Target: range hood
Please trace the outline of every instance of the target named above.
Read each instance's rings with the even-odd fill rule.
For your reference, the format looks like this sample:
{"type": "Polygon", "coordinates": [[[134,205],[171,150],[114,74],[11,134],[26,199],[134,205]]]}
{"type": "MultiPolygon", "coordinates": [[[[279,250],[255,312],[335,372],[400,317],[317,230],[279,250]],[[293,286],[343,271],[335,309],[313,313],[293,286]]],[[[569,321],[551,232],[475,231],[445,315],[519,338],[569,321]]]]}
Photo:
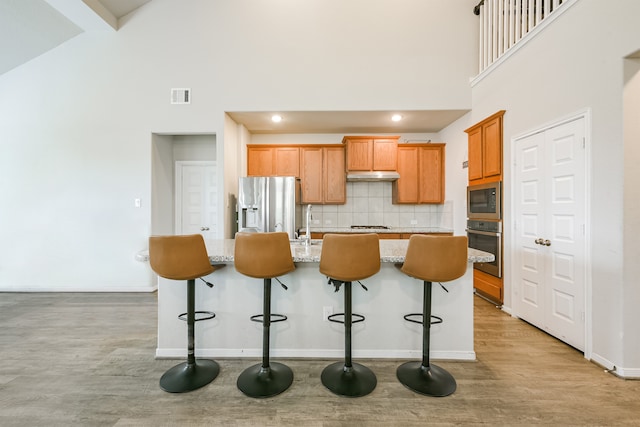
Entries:
{"type": "Polygon", "coordinates": [[[394,171],[348,171],[346,177],[347,181],[373,182],[380,181],[394,181],[400,178],[399,172],[394,171]]]}

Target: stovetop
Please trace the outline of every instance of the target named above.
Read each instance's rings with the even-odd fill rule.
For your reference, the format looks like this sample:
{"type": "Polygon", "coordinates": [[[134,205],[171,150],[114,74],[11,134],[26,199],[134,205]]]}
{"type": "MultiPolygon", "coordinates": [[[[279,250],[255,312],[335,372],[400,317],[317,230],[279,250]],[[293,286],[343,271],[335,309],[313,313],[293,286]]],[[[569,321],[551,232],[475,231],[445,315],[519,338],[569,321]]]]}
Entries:
{"type": "Polygon", "coordinates": [[[351,225],[350,229],[390,229],[390,227],[381,225],[351,225]]]}

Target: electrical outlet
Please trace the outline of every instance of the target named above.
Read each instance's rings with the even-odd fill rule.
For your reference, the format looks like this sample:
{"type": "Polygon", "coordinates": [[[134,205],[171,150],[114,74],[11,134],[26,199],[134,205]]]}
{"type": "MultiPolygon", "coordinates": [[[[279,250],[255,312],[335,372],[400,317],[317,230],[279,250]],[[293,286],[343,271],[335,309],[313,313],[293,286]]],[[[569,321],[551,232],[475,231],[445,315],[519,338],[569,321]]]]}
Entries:
{"type": "Polygon", "coordinates": [[[324,306],[323,309],[323,321],[328,321],[328,317],[332,315],[333,315],[333,307],[331,306],[324,306]]]}

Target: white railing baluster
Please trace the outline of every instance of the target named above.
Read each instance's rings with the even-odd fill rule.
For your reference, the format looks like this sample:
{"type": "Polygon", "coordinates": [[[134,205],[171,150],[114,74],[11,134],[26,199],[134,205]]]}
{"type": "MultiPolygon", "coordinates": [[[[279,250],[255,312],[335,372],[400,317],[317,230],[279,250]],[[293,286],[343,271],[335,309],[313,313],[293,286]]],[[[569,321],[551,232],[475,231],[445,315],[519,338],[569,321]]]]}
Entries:
{"type": "Polygon", "coordinates": [[[514,44],[518,42],[520,40],[522,32],[522,0],[515,0],[515,6],[516,8],[514,17],[515,19],[515,33],[514,44]]]}
{"type": "Polygon", "coordinates": [[[503,39],[504,37],[504,15],[503,0],[497,0],[497,41],[498,46],[497,51],[497,55],[500,56],[504,53],[503,39]]]}
{"type": "Polygon", "coordinates": [[[562,0],[485,0],[483,5],[479,7],[480,12],[479,47],[479,70],[483,71],[521,40],[547,17],[554,12],[566,1],[562,0]]]}

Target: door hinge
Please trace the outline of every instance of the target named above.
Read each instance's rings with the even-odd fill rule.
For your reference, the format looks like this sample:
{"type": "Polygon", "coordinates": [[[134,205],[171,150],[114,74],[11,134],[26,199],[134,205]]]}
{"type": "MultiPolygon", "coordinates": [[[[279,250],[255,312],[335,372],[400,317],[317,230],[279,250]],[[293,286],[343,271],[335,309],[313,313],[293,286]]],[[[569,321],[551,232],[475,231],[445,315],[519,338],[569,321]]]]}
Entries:
{"type": "Polygon", "coordinates": [[[584,136],[582,139],[582,148],[585,149],[586,147],[586,140],[584,136]]]}

